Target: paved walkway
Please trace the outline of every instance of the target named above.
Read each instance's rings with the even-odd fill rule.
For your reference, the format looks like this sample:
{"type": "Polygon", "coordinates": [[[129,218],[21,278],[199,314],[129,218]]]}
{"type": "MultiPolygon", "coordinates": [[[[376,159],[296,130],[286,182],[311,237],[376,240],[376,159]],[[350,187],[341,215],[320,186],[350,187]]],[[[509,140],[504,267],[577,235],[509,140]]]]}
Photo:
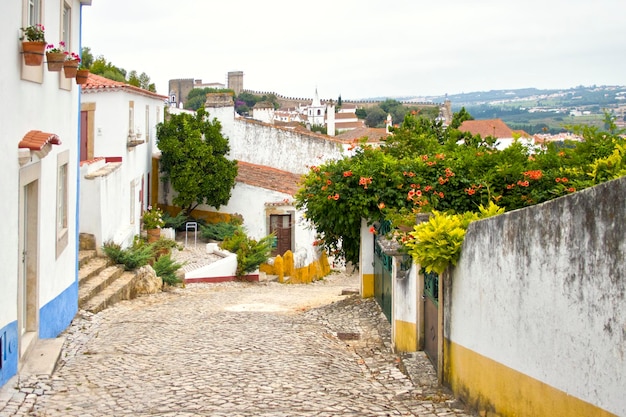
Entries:
{"type": "Polygon", "coordinates": [[[271,282],[247,283],[195,284],[158,294],[120,303],[94,316],[82,311],[65,334],[67,339],[59,366],[51,377],[22,377],[4,387],[0,395],[0,415],[35,416],[401,416],[471,416],[437,385],[433,369],[423,355],[415,354],[402,358],[389,351],[389,325],[373,300],[363,300],[355,295],[340,295],[343,289],[358,287],[357,275],[333,274],[323,281],[308,285],[287,285],[271,282]]]}

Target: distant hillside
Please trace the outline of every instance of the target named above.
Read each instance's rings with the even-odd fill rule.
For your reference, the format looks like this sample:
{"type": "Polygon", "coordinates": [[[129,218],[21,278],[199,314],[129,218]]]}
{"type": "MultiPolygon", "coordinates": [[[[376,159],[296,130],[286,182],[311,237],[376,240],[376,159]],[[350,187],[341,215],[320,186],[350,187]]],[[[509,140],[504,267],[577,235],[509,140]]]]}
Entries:
{"type": "Polygon", "coordinates": [[[608,111],[616,117],[616,121],[620,124],[626,121],[626,86],[597,86],[582,86],[566,89],[545,90],[533,88],[529,88],[509,90],[497,90],[417,98],[409,97],[398,99],[403,101],[424,100],[431,100],[435,102],[442,102],[448,98],[451,102],[453,111],[459,111],[463,106],[475,119],[485,119],[498,118],[502,119],[512,128],[525,130],[529,133],[537,133],[548,130],[554,133],[563,130],[564,126],[583,124],[603,126],[604,112],[608,111]]]}

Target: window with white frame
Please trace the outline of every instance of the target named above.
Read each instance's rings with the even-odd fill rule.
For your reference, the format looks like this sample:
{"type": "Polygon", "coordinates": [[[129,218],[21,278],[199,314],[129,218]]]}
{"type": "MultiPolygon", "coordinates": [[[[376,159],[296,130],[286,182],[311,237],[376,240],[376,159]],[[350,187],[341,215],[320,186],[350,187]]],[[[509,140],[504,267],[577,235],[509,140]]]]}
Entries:
{"type": "Polygon", "coordinates": [[[61,39],[65,44],[69,50],[71,46],[70,42],[71,40],[71,7],[65,2],[63,2],[62,19],[62,28],[61,39]]]}
{"type": "Polygon", "coordinates": [[[42,23],[42,0],[27,0],[27,26],[30,26],[42,23]]]}
{"type": "Polygon", "coordinates": [[[69,162],[69,151],[66,151],[59,154],[57,158],[57,190],[56,213],[56,233],[57,237],[56,248],[57,258],[68,243],[68,184],[69,162]]]}

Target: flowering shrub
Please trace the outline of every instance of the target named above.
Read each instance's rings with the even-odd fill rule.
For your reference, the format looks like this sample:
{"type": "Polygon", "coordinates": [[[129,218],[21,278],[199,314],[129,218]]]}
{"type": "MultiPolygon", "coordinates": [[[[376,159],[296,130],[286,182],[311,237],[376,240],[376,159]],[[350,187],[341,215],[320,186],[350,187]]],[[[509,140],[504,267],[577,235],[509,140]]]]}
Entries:
{"type": "Polygon", "coordinates": [[[45,27],[41,24],[35,24],[24,28],[20,28],[24,35],[19,39],[23,40],[25,37],[27,41],[34,42],[45,42],[45,27]]]}
{"type": "Polygon", "coordinates": [[[53,44],[48,44],[46,48],[46,52],[51,53],[65,53],[65,42],[61,41],[60,41],[57,47],[53,44]]]}
{"type": "Polygon", "coordinates": [[[163,217],[163,212],[157,207],[148,206],[148,210],[144,212],[142,220],[143,220],[143,225],[146,230],[153,229],[158,229],[162,228],[165,224],[163,217]]]}
{"type": "MultiPolygon", "coordinates": [[[[553,144],[532,150],[517,142],[503,150],[495,149],[493,140],[460,133],[453,128],[443,129],[440,125],[408,115],[379,149],[361,144],[352,156],[311,167],[296,196],[296,207],[303,209],[317,231],[319,244],[330,254],[342,256],[354,264],[358,264],[361,218],[371,223],[384,218],[391,219],[394,226],[414,224],[415,214],[436,211],[448,214],[478,212],[480,207],[494,203],[508,211],[536,204],[580,190],[626,173],[624,140],[616,133],[601,132],[592,127],[573,128],[585,141],[553,144]]],[[[407,242],[415,236],[405,235],[407,242]]]]}

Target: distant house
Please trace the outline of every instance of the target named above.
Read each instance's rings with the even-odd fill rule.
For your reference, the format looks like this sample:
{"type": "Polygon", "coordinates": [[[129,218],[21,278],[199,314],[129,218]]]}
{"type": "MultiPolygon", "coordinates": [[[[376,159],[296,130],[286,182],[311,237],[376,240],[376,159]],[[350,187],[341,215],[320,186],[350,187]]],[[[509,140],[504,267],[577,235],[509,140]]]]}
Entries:
{"type": "Polygon", "coordinates": [[[37,65],[26,65],[22,45],[18,39],[21,29],[41,23],[45,28],[45,39],[49,43],[65,42],[68,50],[77,52],[81,50],[79,29],[81,25],[82,6],[91,4],[90,0],[52,0],[40,1],[17,0],[2,2],[0,6],[0,33],[3,40],[0,48],[7,64],[2,69],[2,92],[5,98],[0,105],[0,124],[3,130],[0,145],[0,164],[4,172],[0,184],[0,210],[4,218],[0,238],[0,386],[5,385],[16,373],[40,339],[56,338],[70,324],[78,308],[77,250],[77,168],[79,156],[78,141],[80,86],[71,78],[66,78],[63,72],[48,71],[45,60],[37,65]]]}
{"type": "Polygon", "coordinates": [[[113,241],[124,246],[130,245],[134,237],[141,232],[141,215],[151,202],[149,193],[152,176],[152,153],[156,146],[156,125],[162,121],[166,97],[125,83],[107,79],[90,73],[87,84],[83,88],[83,96],[81,107],[82,126],[80,141],[80,232],[94,235],[98,249],[105,241],[113,241]]]}
{"type": "Polygon", "coordinates": [[[463,132],[468,132],[474,135],[479,135],[483,138],[490,137],[497,139],[496,144],[496,148],[501,150],[511,145],[517,136],[519,141],[525,145],[530,146],[534,146],[534,139],[524,131],[515,131],[511,129],[500,119],[488,119],[486,120],[466,120],[460,125],[459,130],[463,132]]]}

